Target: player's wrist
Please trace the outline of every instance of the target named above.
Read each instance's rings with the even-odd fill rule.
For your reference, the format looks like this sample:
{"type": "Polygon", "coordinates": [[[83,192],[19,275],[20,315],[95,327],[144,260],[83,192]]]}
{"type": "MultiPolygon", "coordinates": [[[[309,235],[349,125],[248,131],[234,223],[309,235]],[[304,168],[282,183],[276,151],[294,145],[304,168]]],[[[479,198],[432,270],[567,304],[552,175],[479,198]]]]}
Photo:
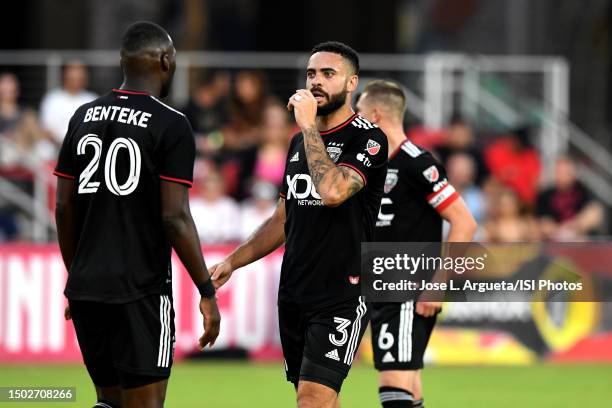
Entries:
{"type": "Polygon", "coordinates": [[[212,299],[215,297],[216,291],[214,287],[211,279],[210,278],[203,282],[196,285],[196,286],[201,297],[207,299],[212,299]]]}
{"type": "Polygon", "coordinates": [[[308,122],[300,124],[300,127],[302,131],[302,133],[306,133],[307,132],[310,134],[318,133],[318,129],[317,126],[316,121],[311,121],[313,122],[308,122]]]}

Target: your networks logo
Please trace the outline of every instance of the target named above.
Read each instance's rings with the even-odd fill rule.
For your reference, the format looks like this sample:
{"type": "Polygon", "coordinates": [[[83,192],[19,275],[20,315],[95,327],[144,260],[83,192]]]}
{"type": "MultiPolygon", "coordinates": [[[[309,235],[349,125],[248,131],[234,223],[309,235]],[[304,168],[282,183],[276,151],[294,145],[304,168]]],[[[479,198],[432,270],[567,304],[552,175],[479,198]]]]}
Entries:
{"type": "Polygon", "coordinates": [[[317,206],[322,206],[323,204],[321,197],[316,190],[311,178],[310,174],[296,174],[292,175],[287,175],[286,180],[288,188],[287,200],[296,199],[298,205],[317,206]]]}

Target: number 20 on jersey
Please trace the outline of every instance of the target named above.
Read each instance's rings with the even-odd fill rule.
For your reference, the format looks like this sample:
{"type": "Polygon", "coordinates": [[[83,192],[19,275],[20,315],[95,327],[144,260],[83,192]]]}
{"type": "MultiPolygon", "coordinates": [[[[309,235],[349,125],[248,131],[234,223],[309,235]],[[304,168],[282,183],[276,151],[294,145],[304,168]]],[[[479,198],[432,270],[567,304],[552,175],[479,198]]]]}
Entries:
{"type": "MultiPolygon", "coordinates": [[[[130,138],[116,138],[110,145],[106,157],[104,165],[104,178],[106,186],[111,193],[120,196],[130,195],[137,187],[139,182],[141,166],[141,152],[136,142],[130,138]],[[126,149],[129,156],[129,171],[127,179],[123,184],[118,184],[116,173],[116,165],[118,153],[122,149],[126,149]]],[[[77,146],[77,154],[82,155],[86,154],[87,147],[92,146],[94,155],[91,160],[79,176],[79,181],[78,194],[96,193],[100,186],[100,182],[91,181],[92,177],[98,169],[102,151],[102,140],[95,134],[87,134],[80,139],[77,146]]]]}

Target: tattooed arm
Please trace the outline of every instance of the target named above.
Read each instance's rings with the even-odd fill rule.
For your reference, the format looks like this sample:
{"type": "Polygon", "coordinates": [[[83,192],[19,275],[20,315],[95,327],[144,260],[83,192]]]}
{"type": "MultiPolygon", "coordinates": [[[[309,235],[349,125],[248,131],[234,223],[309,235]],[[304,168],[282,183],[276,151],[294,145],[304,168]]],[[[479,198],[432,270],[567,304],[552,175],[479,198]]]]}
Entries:
{"type": "Polygon", "coordinates": [[[321,197],[325,206],[335,207],[341,204],[360,190],[364,185],[364,181],[360,175],[354,170],[345,166],[336,166],[329,156],[316,125],[314,125],[302,130],[308,166],[310,175],[317,191],[321,197]]]}
{"type": "Polygon", "coordinates": [[[364,180],[358,172],[348,167],[334,164],[328,154],[316,125],[317,102],[311,92],[303,89],[297,91],[289,100],[287,107],[294,112],[296,121],[302,130],[309,171],[315,187],[325,206],[335,207],[341,204],[360,190],[364,185],[364,180]]]}

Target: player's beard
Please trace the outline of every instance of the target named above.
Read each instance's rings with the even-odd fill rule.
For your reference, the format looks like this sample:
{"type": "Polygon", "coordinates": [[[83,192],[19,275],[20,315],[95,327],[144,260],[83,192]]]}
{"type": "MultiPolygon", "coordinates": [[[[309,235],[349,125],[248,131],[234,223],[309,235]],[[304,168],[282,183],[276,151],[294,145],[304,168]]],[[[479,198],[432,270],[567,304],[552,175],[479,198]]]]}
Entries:
{"type": "Polygon", "coordinates": [[[317,89],[317,91],[323,94],[329,101],[325,104],[317,107],[317,116],[326,116],[338,110],[344,105],[346,101],[346,97],[348,92],[346,88],[337,94],[329,95],[322,91],[317,89]]]}

